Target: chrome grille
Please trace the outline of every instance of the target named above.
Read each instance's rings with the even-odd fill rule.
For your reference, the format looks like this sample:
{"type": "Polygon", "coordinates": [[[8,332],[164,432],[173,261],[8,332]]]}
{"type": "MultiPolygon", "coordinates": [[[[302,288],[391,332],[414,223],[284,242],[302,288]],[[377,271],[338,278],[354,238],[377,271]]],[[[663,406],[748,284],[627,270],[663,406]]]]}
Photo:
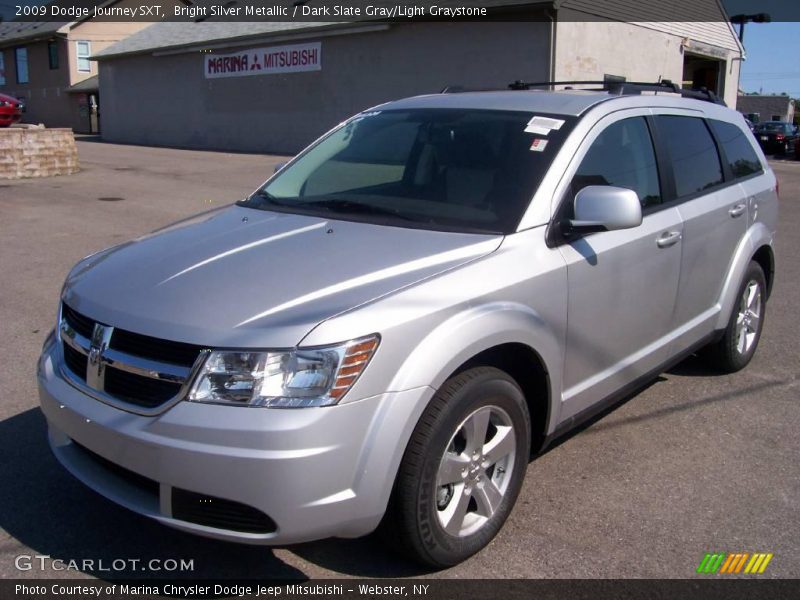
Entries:
{"type": "Polygon", "coordinates": [[[62,306],[62,318],[78,333],[87,338],[91,338],[95,322],[74,311],[64,304],[62,306]]]}
{"type": "Polygon", "coordinates": [[[88,358],[86,355],[81,353],[65,343],[63,345],[63,352],[65,364],[73,373],[84,381],[86,373],[88,358]]]}
{"type": "Polygon", "coordinates": [[[109,368],[106,372],[105,379],[105,392],[113,396],[140,406],[156,407],[168,401],[179,393],[181,384],[142,377],[113,368],[109,368]]]}
{"type": "Polygon", "coordinates": [[[111,340],[110,347],[121,352],[147,358],[154,358],[168,363],[192,367],[202,347],[188,344],[165,340],[117,329],[111,340]]]}
{"type": "Polygon", "coordinates": [[[93,397],[123,409],[142,414],[155,414],[184,396],[197,368],[202,364],[206,351],[200,346],[156,338],[112,327],[96,321],[62,303],[59,331],[63,352],[63,374],[72,384],[93,397]]]}

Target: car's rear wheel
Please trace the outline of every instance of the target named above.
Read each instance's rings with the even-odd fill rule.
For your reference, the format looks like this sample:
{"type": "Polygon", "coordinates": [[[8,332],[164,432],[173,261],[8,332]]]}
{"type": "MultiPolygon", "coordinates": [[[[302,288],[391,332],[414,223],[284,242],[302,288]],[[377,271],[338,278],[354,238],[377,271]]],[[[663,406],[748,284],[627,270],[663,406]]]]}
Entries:
{"type": "Polygon", "coordinates": [[[488,367],[477,367],[463,372],[448,380],[436,394],[415,428],[403,459],[384,523],[384,531],[391,543],[400,542],[401,548],[415,560],[434,567],[445,567],[459,563],[483,548],[492,540],[509,515],[519,493],[527,465],[530,449],[530,419],[524,396],[515,381],[503,371],[488,367]]]}
{"type": "Polygon", "coordinates": [[[737,301],[722,338],[707,348],[707,356],[714,366],[725,372],[734,372],[742,369],[749,363],[756,351],[764,323],[766,296],[766,280],[761,266],[753,260],[749,265],[737,297],[737,301]]]}

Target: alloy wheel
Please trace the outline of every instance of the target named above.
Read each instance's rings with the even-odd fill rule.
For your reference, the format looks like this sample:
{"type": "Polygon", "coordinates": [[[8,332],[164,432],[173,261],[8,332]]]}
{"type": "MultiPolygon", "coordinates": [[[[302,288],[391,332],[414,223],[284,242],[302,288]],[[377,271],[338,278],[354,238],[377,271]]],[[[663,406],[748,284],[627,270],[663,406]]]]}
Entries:
{"type": "Polygon", "coordinates": [[[508,490],[516,457],[516,437],[510,416],[500,407],[490,405],[479,408],[462,421],[451,438],[439,465],[435,499],[437,516],[442,527],[449,535],[463,537],[473,534],[486,524],[497,511],[508,490]]]}
{"type": "Polygon", "coordinates": [[[746,354],[752,347],[756,340],[759,329],[759,323],[761,316],[762,295],[760,285],[755,281],[752,280],[746,285],[740,301],[739,311],[737,316],[736,327],[736,349],[741,354],[746,354]]]}

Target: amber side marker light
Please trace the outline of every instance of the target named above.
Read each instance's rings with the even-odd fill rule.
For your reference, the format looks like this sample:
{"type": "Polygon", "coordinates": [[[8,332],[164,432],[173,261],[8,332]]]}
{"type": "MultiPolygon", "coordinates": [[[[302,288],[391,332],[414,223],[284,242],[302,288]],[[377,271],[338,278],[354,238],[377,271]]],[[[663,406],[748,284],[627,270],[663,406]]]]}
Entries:
{"type": "Polygon", "coordinates": [[[375,334],[366,338],[361,338],[353,341],[348,347],[345,353],[334,384],[329,393],[329,396],[337,400],[343,397],[352,386],[366,367],[374,354],[380,342],[380,338],[375,334]]]}

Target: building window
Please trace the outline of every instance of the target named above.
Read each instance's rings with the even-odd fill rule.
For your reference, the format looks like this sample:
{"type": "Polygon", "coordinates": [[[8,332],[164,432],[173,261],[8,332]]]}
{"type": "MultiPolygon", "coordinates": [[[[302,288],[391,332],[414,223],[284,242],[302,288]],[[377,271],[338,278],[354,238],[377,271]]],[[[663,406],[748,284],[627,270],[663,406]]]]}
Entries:
{"type": "Polygon", "coordinates": [[[91,65],[88,57],[91,55],[91,45],[89,41],[76,41],[77,53],[77,70],[81,72],[91,72],[91,65]]]}
{"type": "Polygon", "coordinates": [[[48,44],[48,49],[49,67],[51,70],[55,70],[59,68],[59,60],[58,43],[54,41],[50,41],[48,44]]]}
{"type": "Polygon", "coordinates": [[[29,83],[28,60],[27,48],[23,47],[15,49],[16,80],[18,84],[25,84],[29,83]]]}
{"type": "Polygon", "coordinates": [[[6,83],[5,72],[4,55],[4,51],[0,49],[0,86],[4,86],[6,83]]]}

